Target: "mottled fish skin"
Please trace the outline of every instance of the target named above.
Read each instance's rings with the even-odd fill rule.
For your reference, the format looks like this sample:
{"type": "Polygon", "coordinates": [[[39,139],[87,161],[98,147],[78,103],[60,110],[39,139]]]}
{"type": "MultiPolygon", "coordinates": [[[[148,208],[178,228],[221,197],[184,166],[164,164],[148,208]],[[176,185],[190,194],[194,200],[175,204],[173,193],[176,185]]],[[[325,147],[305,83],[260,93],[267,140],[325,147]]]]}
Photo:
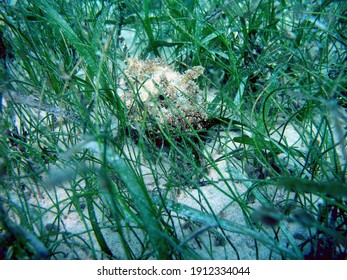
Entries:
{"type": "Polygon", "coordinates": [[[120,97],[124,102],[128,110],[128,114],[131,120],[136,123],[143,122],[143,116],[146,116],[146,122],[147,128],[153,132],[159,132],[159,126],[164,126],[173,131],[188,131],[192,129],[199,129],[203,128],[203,124],[207,119],[207,112],[206,114],[207,103],[202,92],[196,83],[196,79],[203,74],[204,70],[203,66],[195,66],[182,74],[176,71],[170,66],[160,59],[150,60],[139,60],[135,58],[129,58],[126,62],[126,66],[125,74],[128,85],[128,90],[123,94],[120,97]]]}

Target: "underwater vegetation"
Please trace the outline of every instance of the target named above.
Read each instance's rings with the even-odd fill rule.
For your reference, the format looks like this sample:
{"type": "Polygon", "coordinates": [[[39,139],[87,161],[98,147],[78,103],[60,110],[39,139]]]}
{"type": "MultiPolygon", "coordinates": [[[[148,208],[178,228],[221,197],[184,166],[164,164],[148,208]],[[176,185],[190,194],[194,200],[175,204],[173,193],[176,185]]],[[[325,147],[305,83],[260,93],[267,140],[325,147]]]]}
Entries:
{"type": "Polygon", "coordinates": [[[273,1],[168,0],[154,1],[62,1],[31,0],[27,1],[1,1],[0,9],[0,259],[347,259],[347,186],[346,181],[347,159],[346,139],[347,3],[343,1],[273,1]]]}

